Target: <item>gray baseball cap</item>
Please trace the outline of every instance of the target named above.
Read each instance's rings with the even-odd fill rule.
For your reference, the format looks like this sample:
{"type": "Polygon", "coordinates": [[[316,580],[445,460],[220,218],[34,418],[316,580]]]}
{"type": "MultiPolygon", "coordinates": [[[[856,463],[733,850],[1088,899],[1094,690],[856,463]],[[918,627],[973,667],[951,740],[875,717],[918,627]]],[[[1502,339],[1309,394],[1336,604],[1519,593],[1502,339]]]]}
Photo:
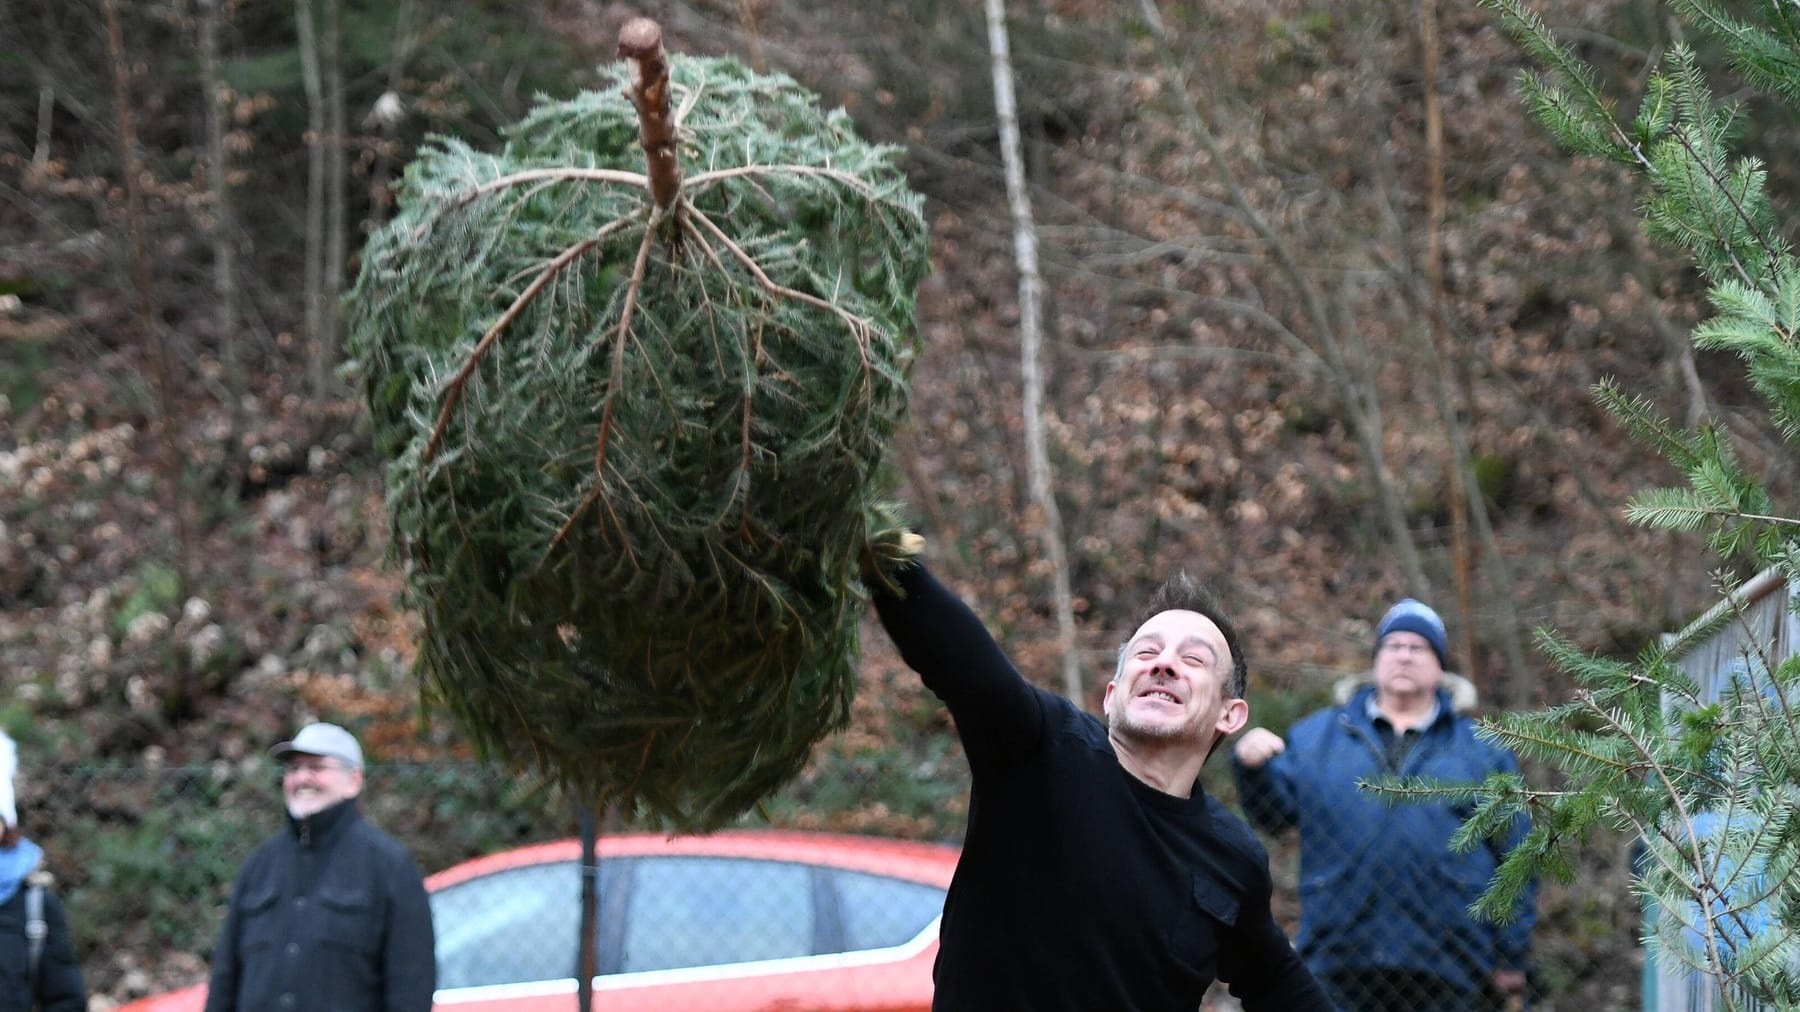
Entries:
{"type": "Polygon", "coordinates": [[[292,740],[280,742],[269,751],[276,760],[283,760],[294,754],[304,754],[337,758],[356,770],[363,767],[362,751],[355,737],[343,727],[332,723],[316,722],[302,727],[292,740]]]}

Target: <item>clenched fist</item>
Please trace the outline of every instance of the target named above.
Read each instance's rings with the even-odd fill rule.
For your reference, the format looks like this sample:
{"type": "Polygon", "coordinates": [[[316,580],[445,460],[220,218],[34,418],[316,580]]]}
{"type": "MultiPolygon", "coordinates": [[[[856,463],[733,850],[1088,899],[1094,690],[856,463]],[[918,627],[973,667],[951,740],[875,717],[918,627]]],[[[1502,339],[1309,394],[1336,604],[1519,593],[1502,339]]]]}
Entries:
{"type": "Polygon", "coordinates": [[[1239,763],[1247,769],[1259,769],[1285,750],[1285,741],[1279,736],[1265,728],[1257,727],[1245,732],[1234,748],[1234,754],[1239,763]]]}

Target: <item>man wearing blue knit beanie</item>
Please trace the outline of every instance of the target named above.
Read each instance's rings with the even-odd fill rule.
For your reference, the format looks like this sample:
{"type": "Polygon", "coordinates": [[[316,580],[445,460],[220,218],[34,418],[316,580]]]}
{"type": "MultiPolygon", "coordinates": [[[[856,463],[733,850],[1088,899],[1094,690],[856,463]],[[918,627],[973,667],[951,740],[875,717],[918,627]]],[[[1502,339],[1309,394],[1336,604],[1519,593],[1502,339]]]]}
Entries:
{"type": "Polygon", "coordinates": [[[1376,625],[1370,671],[1340,683],[1336,704],[1303,717],[1282,737],[1262,727],[1246,731],[1232,750],[1232,769],[1247,819],[1271,835],[1293,827],[1299,832],[1301,917],[1295,945],[1341,1012],[1469,1012],[1524,1007],[1527,957],[1535,912],[1535,883],[1527,889],[1513,920],[1500,926],[1476,920],[1467,911],[1528,828],[1522,816],[1503,837],[1458,854],[1448,844],[1469,812],[1448,802],[1398,802],[1358,786],[1390,777],[1418,777],[1443,782],[1477,782],[1493,772],[1517,772],[1513,754],[1476,736],[1474,720],[1460,711],[1474,705],[1474,685],[1451,671],[1445,623],[1433,608],[1410,597],[1392,605],[1376,625]]]}
{"type": "Polygon", "coordinates": [[[1376,647],[1377,652],[1394,632],[1411,632],[1423,638],[1436,656],[1441,671],[1450,669],[1445,629],[1442,619],[1433,609],[1412,598],[1405,598],[1388,610],[1377,627],[1376,647]]]}

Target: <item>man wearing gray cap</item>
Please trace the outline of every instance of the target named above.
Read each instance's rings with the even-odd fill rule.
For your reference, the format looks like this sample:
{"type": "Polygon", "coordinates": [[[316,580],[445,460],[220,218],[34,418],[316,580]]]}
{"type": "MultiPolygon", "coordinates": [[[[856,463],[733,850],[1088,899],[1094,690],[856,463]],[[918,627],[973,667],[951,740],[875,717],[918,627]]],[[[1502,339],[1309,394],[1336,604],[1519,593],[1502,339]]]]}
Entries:
{"type": "Polygon", "coordinates": [[[281,764],[288,825],[255,851],[237,875],[223,928],[214,953],[205,1012],[429,1012],[435,988],[434,933],[420,869],[400,844],[362,818],[355,801],[363,786],[363,756],[355,737],[335,723],[311,723],[270,751],[281,764]]]}

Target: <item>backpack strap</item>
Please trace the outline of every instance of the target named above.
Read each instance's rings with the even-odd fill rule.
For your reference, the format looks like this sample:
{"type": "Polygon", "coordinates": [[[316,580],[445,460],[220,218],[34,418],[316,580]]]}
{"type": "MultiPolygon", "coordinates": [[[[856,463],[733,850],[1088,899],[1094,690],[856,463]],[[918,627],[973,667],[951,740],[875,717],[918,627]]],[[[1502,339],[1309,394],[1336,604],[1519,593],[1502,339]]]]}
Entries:
{"type": "Polygon", "coordinates": [[[50,880],[49,873],[35,872],[27,877],[25,892],[25,931],[28,947],[28,968],[34,991],[36,987],[48,929],[44,911],[45,902],[44,895],[50,880]]]}

